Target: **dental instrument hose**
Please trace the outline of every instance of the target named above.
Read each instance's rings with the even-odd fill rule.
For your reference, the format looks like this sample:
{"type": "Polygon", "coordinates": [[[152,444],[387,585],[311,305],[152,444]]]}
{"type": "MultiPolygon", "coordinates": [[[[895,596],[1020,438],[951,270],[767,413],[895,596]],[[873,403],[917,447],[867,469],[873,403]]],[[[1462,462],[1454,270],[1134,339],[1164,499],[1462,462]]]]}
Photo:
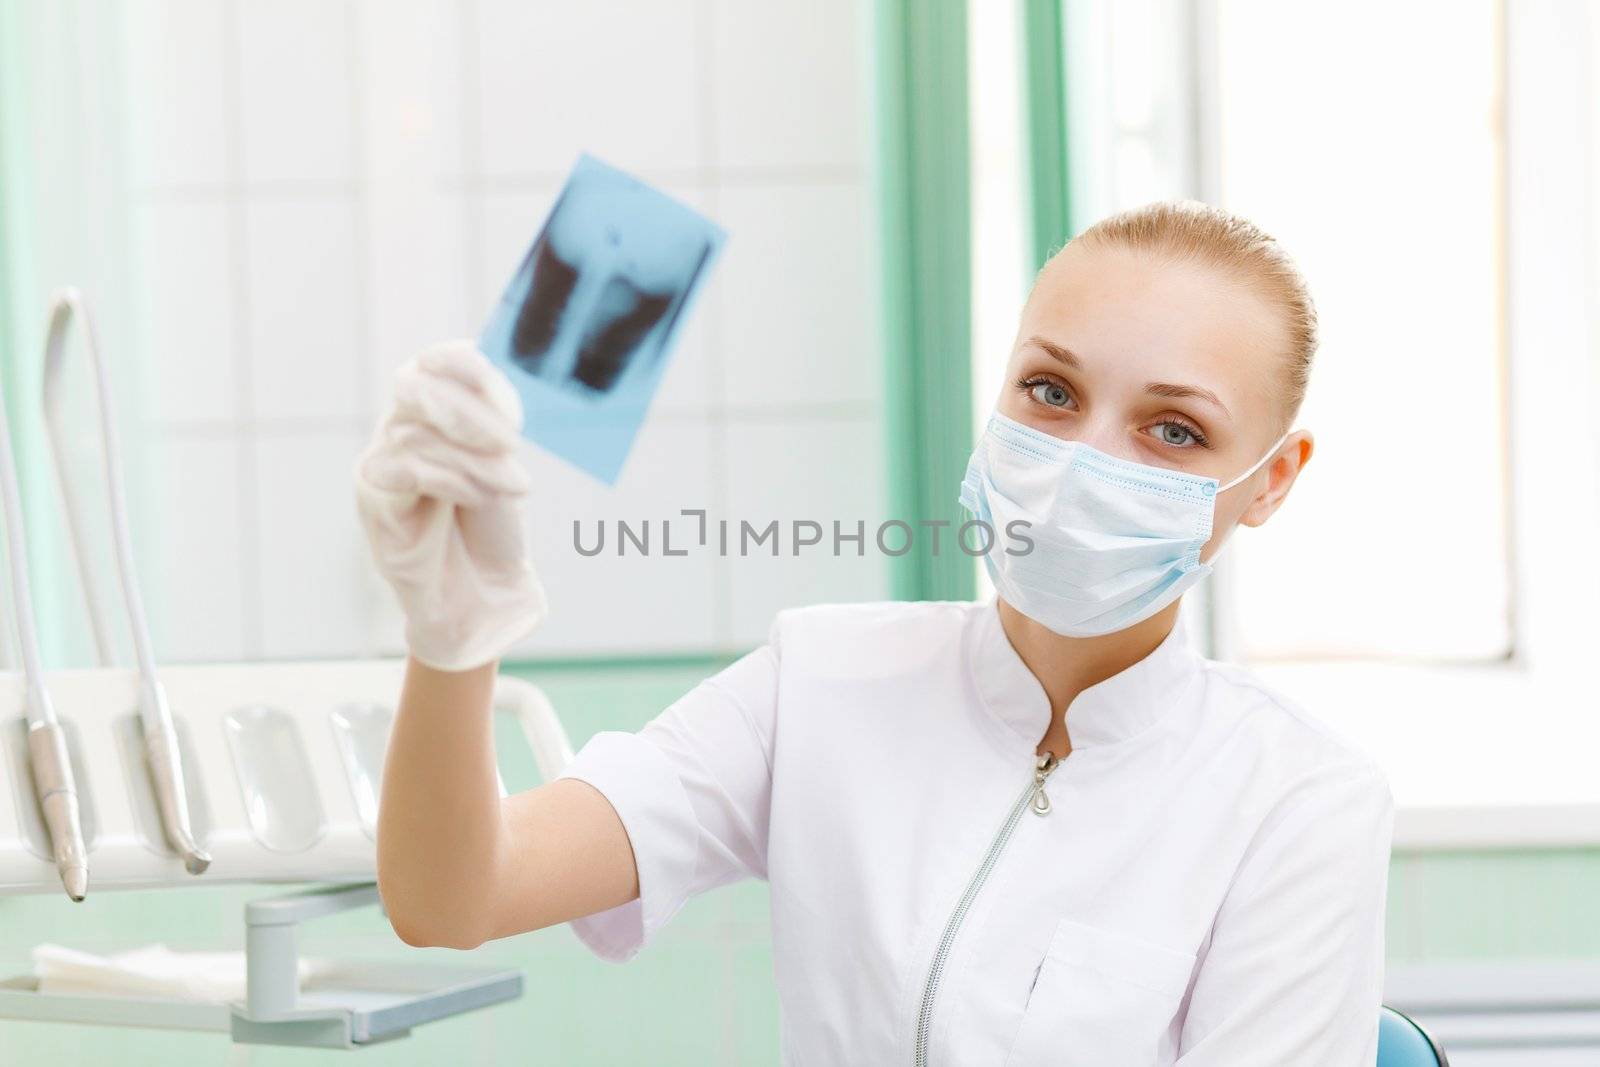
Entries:
{"type": "Polygon", "coordinates": [[[43,402],[55,473],[65,513],[67,527],[101,666],[112,666],[111,644],[96,592],[79,502],[67,469],[65,434],[60,411],[59,388],[66,338],[73,319],[78,319],[94,378],[115,561],[131,632],[139,679],[139,709],[144,751],[167,840],[182,858],[189,874],[203,874],[212,860],[194,839],[178,740],[165,690],[159,679],[142,599],[135,573],[120,466],[120,451],[111,404],[110,377],[85,300],[77,289],[64,288],[51,295],[43,371],[43,402]]]}
{"type": "Polygon", "coordinates": [[[83,836],[77,790],[64,733],[57,719],[44,683],[30,589],[25,534],[4,391],[0,387],[0,487],[13,606],[15,634],[25,678],[30,766],[34,787],[64,889],[73,901],[83,901],[88,883],[87,850],[83,836]]]}

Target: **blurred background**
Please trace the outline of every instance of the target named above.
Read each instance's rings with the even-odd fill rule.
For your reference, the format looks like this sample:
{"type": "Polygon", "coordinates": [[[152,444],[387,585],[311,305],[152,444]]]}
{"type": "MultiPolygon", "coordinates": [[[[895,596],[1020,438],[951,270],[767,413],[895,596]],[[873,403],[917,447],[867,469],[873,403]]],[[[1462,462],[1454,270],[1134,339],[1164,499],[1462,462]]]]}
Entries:
{"type": "MultiPolygon", "coordinates": [[[[66,283],[87,291],[116,384],[141,576],[165,663],[399,655],[400,617],[367,561],[349,489],[350,469],[386,400],[392,369],[434,339],[476,335],[581,150],[635,173],[716,219],[731,235],[618,485],[609,489],[532,447],[534,547],[553,612],[508,666],[549,692],[577,744],[601,728],[636,728],[705,675],[762,640],[776,609],[818,601],[981,596],[975,565],[964,554],[586,557],[573,550],[573,522],[664,520],[692,507],[735,522],[956,517],[955,492],[976,430],[992,404],[1032,272],[1074,232],[1114,209],[1190,196],[1246,214],[1286,244],[1308,274],[1325,333],[1302,423],[1317,433],[1317,459],[1273,523],[1239,535],[1204,595],[1186,603],[1211,654],[1244,661],[1385,763],[1400,807],[1390,897],[1391,1000],[1449,1018],[1457,1065],[1594,1063],[1600,1055],[1600,707],[1592,677],[1600,530],[1600,222],[1600,9],[1582,0],[1117,0],[588,0],[0,0],[0,368],[16,431],[48,666],[93,662],[34,404],[47,294],[66,283]]],[[[764,887],[741,885],[697,900],[627,968],[594,962],[563,927],[477,950],[528,971],[525,998],[362,1054],[381,1063],[772,1063],[777,1055],[764,887]]],[[[105,947],[237,944],[242,888],[0,899],[0,954],[17,973],[40,938],[105,947]]],[[[298,1062],[336,1054],[231,1049],[223,1038],[0,1022],[0,1062],[298,1062]]],[[[404,951],[372,916],[332,923],[312,948],[404,951]]],[[[88,380],[71,383],[87,424],[88,380]]]]}

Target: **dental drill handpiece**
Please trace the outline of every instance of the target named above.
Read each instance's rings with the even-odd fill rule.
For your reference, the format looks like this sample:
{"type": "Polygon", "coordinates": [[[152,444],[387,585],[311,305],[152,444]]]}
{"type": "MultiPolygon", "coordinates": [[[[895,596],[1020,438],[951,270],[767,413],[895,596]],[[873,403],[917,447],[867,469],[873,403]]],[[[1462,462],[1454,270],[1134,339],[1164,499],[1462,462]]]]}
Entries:
{"type": "Polygon", "coordinates": [[[66,894],[75,902],[84,900],[88,885],[88,864],[77,791],[64,734],[49,702],[48,693],[29,681],[29,716],[28,743],[32,775],[36,794],[51,842],[54,860],[66,894]]]}
{"type": "Polygon", "coordinates": [[[51,295],[45,350],[43,397],[52,455],[71,542],[101,666],[112,666],[110,642],[94,582],[78,500],[67,468],[67,451],[59,401],[59,388],[67,331],[75,316],[79,321],[96,388],[104,472],[107,486],[114,558],[130,627],[139,677],[138,705],[144,753],[166,837],[192,876],[207,870],[212,858],[198,843],[193,832],[179,744],[166,693],[160,681],[134,566],[120,467],[120,449],[110,402],[109,370],[100,350],[92,318],[80,292],[68,287],[51,295]]]}
{"type": "Polygon", "coordinates": [[[74,902],[84,900],[88,882],[87,850],[83,835],[77,791],[66,741],[44,684],[33,611],[21,507],[3,389],[0,389],[0,489],[15,623],[14,628],[25,676],[28,747],[34,790],[51,843],[54,860],[65,891],[74,902]]]}
{"type": "Polygon", "coordinates": [[[140,684],[140,712],[143,729],[145,755],[157,793],[158,806],[167,838],[180,855],[189,874],[198,876],[209,867],[212,858],[196,841],[191,824],[180,751],[165,692],[159,680],[152,674],[142,676],[140,684]]]}

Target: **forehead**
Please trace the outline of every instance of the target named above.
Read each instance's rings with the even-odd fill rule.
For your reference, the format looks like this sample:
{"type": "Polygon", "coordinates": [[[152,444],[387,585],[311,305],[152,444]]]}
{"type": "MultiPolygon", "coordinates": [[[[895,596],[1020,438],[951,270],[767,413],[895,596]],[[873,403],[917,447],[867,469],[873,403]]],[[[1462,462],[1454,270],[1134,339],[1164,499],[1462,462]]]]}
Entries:
{"type": "Polygon", "coordinates": [[[1085,364],[1085,374],[1137,380],[1200,384],[1217,392],[1235,413],[1269,407],[1279,391],[1286,329],[1267,300],[1244,281],[1208,264],[1174,260],[1154,253],[1072,244],[1043,269],[1023,310],[1019,339],[1039,336],[1073,350],[1085,364]]]}

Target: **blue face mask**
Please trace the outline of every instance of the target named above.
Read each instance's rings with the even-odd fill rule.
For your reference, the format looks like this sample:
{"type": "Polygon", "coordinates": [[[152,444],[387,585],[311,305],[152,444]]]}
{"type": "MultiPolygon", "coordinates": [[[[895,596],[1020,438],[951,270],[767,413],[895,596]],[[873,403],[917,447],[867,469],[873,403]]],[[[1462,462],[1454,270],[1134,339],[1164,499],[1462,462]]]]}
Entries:
{"type": "Polygon", "coordinates": [[[985,564],[998,594],[1013,607],[1061,636],[1086,637],[1115,632],[1140,622],[1167,606],[1212,570],[1199,554],[1212,533],[1215,497],[1254,474],[1288,437],[1286,433],[1250,468],[1229,482],[1118,459],[1080,442],[1062,440],[995,413],[971,457],[961,491],[960,504],[994,530],[985,564]]]}

